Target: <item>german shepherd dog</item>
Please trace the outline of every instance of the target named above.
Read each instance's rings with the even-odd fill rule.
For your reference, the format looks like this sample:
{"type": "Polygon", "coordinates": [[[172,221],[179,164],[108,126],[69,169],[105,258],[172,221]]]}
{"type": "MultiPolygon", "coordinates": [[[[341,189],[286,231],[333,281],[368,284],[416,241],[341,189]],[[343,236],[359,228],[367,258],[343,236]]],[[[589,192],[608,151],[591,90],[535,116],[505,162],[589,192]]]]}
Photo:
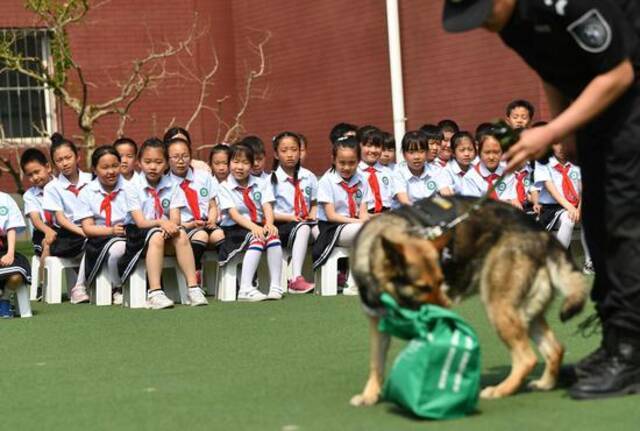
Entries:
{"type": "Polygon", "coordinates": [[[545,312],[554,297],[554,288],[564,296],[560,317],[563,322],[581,311],[586,297],[585,281],[566,251],[555,238],[521,211],[508,204],[490,200],[469,213],[468,218],[434,240],[429,240],[416,229],[439,225],[467,212],[478,200],[464,197],[423,199],[412,206],[385,213],[367,222],[354,242],[350,263],[363,305],[370,322],[370,373],[363,391],[351,399],[352,406],[372,405],[378,401],[382,383],[385,361],[390,341],[389,336],[378,331],[378,321],[385,311],[379,299],[383,292],[389,293],[400,306],[415,309],[424,304],[434,304],[446,307],[479,291],[491,324],[510,351],[512,365],[510,374],[499,385],[483,388],[481,398],[501,398],[515,393],[535,367],[537,360],[528,338],[534,341],[545,362],[545,368],[541,377],[528,385],[533,389],[550,390],[555,386],[563,356],[564,350],[545,320],[545,312]]]}

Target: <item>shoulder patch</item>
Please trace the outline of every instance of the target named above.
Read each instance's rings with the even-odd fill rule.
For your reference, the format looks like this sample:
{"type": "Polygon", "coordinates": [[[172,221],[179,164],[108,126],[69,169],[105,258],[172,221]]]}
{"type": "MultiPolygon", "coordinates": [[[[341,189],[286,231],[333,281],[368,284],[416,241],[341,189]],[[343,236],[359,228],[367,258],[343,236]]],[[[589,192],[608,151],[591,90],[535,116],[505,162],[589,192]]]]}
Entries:
{"type": "Polygon", "coordinates": [[[612,37],[611,27],[598,10],[594,8],[585,13],[582,17],[575,21],[567,27],[567,31],[571,34],[581,48],[590,53],[600,53],[606,50],[611,43],[612,37]]]}

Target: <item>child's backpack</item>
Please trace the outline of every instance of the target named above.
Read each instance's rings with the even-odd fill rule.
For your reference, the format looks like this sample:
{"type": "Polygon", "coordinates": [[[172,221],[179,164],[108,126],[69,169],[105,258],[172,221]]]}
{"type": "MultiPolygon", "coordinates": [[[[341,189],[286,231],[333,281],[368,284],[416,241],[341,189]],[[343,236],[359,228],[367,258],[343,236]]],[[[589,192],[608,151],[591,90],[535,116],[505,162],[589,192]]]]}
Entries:
{"type": "Polygon", "coordinates": [[[383,399],[392,402],[422,418],[435,419],[448,419],[461,417],[474,412],[479,398],[480,382],[480,350],[477,336],[471,327],[456,314],[446,309],[433,305],[423,305],[418,311],[401,308],[390,295],[384,293],[381,298],[387,312],[379,324],[379,330],[409,341],[408,345],[399,353],[385,382],[383,389],[383,399]]]}

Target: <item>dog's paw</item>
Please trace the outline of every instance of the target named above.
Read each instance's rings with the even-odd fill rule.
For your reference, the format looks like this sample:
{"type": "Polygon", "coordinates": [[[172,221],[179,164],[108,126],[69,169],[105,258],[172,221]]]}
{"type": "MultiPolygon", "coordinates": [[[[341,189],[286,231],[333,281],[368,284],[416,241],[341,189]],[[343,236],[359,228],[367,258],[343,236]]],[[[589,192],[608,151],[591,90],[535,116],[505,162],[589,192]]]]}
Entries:
{"type": "Polygon", "coordinates": [[[500,391],[498,386],[489,386],[481,390],[480,394],[480,398],[483,399],[496,399],[504,397],[505,395],[500,391]]]}
{"type": "Polygon", "coordinates": [[[353,406],[359,407],[364,406],[370,406],[376,404],[380,396],[376,395],[358,394],[351,398],[350,403],[353,406]]]}
{"type": "Polygon", "coordinates": [[[555,382],[554,382],[549,379],[541,379],[543,378],[529,382],[527,386],[530,390],[539,391],[547,391],[551,390],[555,388],[555,382]]]}

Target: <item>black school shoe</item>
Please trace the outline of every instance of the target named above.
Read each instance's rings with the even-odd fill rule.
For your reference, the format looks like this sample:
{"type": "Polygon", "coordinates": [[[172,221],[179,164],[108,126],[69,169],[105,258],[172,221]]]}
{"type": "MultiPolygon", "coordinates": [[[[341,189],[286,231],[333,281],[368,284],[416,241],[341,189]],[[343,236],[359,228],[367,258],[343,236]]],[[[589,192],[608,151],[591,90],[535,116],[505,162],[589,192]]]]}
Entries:
{"type": "Polygon", "coordinates": [[[573,399],[584,400],[611,397],[640,393],[640,337],[636,334],[624,334],[619,331],[613,330],[608,334],[601,347],[604,352],[594,352],[592,360],[599,355],[599,361],[591,361],[588,368],[583,366],[582,370],[585,374],[579,377],[577,382],[569,390],[569,394],[573,399]]]}

